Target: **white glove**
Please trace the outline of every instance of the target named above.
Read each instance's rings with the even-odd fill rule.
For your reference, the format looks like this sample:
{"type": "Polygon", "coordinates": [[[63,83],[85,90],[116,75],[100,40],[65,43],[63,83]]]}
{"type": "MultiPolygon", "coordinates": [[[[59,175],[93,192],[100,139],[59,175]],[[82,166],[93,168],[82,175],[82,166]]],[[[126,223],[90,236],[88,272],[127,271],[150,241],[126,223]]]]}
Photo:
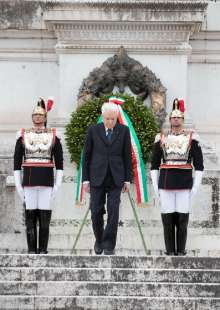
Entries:
{"type": "Polygon", "coordinates": [[[52,190],[51,197],[54,198],[58,190],[62,183],[63,174],[63,170],[57,170],[56,173],[56,178],[55,183],[52,190]]]}
{"type": "Polygon", "coordinates": [[[84,189],[86,193],[90,193],[90,182],[88,181],[84,181],[83,184],[83,189],[84,189]]]}
{"type": "Polygon", "coordinates": [[[150,171],[151,175],[152,183],[156,198],[159,198],[159,193],[158,184],[159,174],[159,170],[152,170],[150,171]]]}
{"type": "Polygon", "coordinates": [[[196,170],[195,173],[193,182],[193,186],[191,190],[192,197],[193,196],[195,196],[198,191],[199,188],[201,184],[202,180],[203,171],[196,170]]]}
{"type": "Polygon", "coordinates": [[[21,183],[21,170],[15,170],[14,173],[14,177],[16,189],[19,196],[22,202],[22,204],[25,200],[24,190],[21,183]]]}

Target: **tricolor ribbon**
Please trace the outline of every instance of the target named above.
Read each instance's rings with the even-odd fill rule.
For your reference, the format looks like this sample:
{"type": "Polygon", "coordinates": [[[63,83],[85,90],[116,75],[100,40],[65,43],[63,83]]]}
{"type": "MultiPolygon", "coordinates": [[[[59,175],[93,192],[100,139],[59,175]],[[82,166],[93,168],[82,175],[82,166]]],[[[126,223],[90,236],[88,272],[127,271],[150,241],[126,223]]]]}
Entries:
{"type": "MultiPolygon", "coordinates": [[[[148,201],[147,186],[145,170],[144,162],[143,161],[141,147],[137,136],[131,121],[129,117],[126,113],[121,106],[125,101],[124,99],[116,97],[110,97],[109,102],[117,104],[119,112],[118,115],[118,122],[129,127],[131,139],[132,153],[132,163],[134,175],[134,180],[136,192],[136,198],[138,206],[145,205],[148,201]]],[[[85,194],[83,189],[83,185],[81,181],[82,179],[82,155],[81,157],[80,164],[78,172],[77,184],[77,188],[76,199],[77,205],[82,205],[85,200],[85,194]]],[[[98,123],[102,122],[102,116],[99,116],[98,123]]]]}
{"type": "Polygon", "coordinates": [[[134,176],[134,180],[136,192],[136,198],[138,205],[146,204],[148,201],[147,186],[145,170],[144,162],[143,161],[141,147],[137,136],[135,130],[129,117],[125,111],[123,110],[121,106],[125,101],[124,99],[115,97],[110,97],[108,102],[112,102],[118,105],[119,112],[118,116],[118,120],[120,124],[123,124],[129,127],[131,139],[132,151],[132,161],[134,176]]]}
{"type": "Polygon", "coordinates": [[[79,168],[77,174],[77,179],[76,196],[76,206],[80,206],[84,204],[85,202],[85,192],[83,188],[82,177],[82,157],[83,153],[82,151],[81,155],[79,168]]]}

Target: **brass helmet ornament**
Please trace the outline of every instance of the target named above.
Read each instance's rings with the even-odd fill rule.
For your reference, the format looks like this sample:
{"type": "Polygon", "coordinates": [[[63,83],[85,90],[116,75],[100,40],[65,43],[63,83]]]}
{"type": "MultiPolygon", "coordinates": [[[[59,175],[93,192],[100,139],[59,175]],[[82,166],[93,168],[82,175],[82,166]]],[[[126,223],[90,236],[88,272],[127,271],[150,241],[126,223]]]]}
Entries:
{"type": "Polygon", "coordinates": [[[43,98],[39,98],[39,99],[36,106],[33,110],[32,115],[38,114],[47,116],[47,112],[49,112],[51,110],[54,103],[54,99],[51,97],[49,97],[47,101],[47,107],[43,98]]]}
{"type": "Polygon", "coordinates": [[[170,118],[174,118],[176,117],[180,118],[184,118],[184,113],[185,109],[184,105],[184,101],[181,97],[181,99],[175,98],[173,102],[173,106],[172,111],[170,114],[170,118]]]}

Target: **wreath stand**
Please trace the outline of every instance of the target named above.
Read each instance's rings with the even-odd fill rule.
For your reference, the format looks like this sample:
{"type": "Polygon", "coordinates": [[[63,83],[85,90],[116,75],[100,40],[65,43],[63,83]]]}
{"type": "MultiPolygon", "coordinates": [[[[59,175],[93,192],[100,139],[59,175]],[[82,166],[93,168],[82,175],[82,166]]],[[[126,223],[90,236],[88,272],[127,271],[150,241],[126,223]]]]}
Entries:
{"type": "MultiPolygon", "coordinates": [[[[128,196],[133,213],[138,229],[141,239],[145,254],[146,255],[148,255],[147,248],[143,233],[141,227],[137,212],[136,211],[135,206],[135,202],[133,198],[131,196],[130,192],[127,192],[128,196]]],[[[76,246],[80,237],[82,231],[84,226],[87,219],[90,208],[90,205],[87,209],[81,225],[78,232],[73,245],[71,252],[72,255],[76,249],[76,246]]]]}

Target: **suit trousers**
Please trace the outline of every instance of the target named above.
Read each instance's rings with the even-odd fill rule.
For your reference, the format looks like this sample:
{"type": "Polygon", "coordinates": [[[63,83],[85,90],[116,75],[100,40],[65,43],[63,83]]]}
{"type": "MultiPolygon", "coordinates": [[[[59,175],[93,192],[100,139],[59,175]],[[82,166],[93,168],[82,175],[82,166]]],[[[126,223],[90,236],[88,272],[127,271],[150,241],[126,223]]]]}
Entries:
{"type": "Polygon", "coordinates": [[[119,215],[119,210],[120,198],[122,187],[117,187],[114,183],[113,178],[109,169],[102,185],[97,187],[91,186],[90,185],[91,202],[90,200],[91,216],[94,234],[97,242],[101,244],[103,249],[113,250],[115,248],[117,235],[119,215]],[[107,223],[104,229],[104,223],[105,205],[107,199],[107,223]]]}

